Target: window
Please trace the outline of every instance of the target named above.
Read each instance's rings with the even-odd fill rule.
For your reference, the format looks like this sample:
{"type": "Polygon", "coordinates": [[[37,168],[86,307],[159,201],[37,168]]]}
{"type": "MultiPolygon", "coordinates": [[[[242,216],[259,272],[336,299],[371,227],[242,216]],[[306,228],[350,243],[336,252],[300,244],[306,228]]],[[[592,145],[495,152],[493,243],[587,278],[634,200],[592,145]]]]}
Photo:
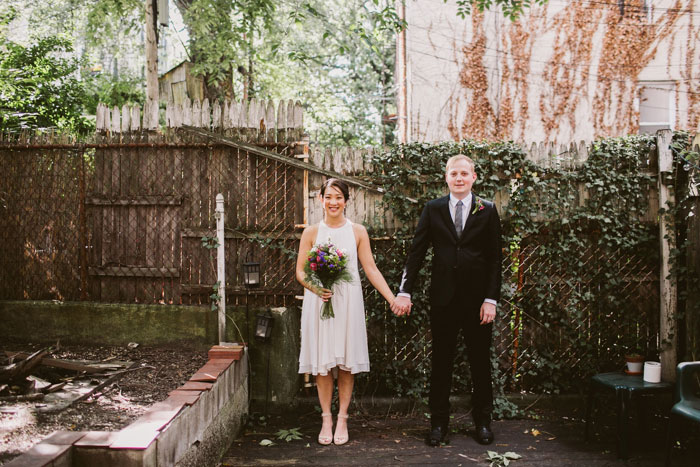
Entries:
{"type": "Polygon", "coordinates": [[[653,134],[662,129],[674,129],[675,105],[675,83],[667,81],[647,81],[645,82],[639,82],[639,133],[653,134]]]}
{"type": "Polygon", "coordinates": [[[653,4],[652,0],[644,0],[643,12],[644,12],[647,18],[647,23],[652,24],[653,22],[653,4]]]}

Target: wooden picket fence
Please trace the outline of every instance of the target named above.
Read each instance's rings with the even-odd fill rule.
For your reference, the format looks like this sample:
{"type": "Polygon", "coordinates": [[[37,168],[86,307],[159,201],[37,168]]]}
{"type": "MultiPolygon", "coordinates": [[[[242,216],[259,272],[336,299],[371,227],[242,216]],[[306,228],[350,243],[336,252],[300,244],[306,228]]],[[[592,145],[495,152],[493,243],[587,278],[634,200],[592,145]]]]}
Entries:
{"type": "MultiPolygon", "coordinates": [[[[188,126],[210,129],[214,131],[226,132],[242,138],[247,141],[257,141],[265,143],[299,141],[303,133],[303,109],[300,102],[280,100],[276,105],[271,101],[259,101],[255,99],[245,102],[226,101],[222,104],[217,102],[210,105],[208,100],[192,102],[187,98],[183,105],[167,104],[165,111],[165,127],[170,128],[178,128],[188,126]]],[[[128,106],[108,108],[101,104],[97,107],[96,124],[97,132],[125,133],[148,129],[141,124],[143,120],[139,106],[128,106]]]]}

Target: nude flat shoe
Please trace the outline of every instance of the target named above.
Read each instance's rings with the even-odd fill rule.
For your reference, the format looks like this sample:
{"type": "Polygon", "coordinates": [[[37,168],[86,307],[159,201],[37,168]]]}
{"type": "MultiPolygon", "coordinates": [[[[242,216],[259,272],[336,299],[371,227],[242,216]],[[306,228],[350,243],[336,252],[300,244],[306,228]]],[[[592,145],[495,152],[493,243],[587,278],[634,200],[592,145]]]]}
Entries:
{"type": "Polygon", "coordinates": [[[346,420],[346,433],[345,435],[341,435],[337,434],[337,424],[336,427],[336,432],[334,435],[333,441],[335,445],[342,445],[348,442],[349,438],[348,434],[347,433],[347,420],[349,417],[349,415],[344,415],[338,414],[337,418],[346,420]]]}
{"type": "MultiPolygon", "coordinates": [[[[318,443],[325,446],[325,445],[329,445],[333,442],[333,438],[330,436],[323,436],[319,433],[318,439],[318,443]]],[[[328,417],[332,417],[332,413],[323,413],[321,414],[323,418],[328,417]]]]}

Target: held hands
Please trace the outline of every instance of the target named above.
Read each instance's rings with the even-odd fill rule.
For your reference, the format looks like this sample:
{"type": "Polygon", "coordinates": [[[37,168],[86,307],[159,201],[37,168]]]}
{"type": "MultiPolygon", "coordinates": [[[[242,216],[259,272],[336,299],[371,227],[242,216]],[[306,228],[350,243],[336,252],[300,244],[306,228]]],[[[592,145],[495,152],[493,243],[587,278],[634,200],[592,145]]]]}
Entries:
{"type": "Polygon", "coordinates": [[[481,321],[480,324],[487,324],[493,322],[495,318],[496,312],[496,307],[493,303],[484,302],[481,307],[480,312],[480,317],[481,321]]]}
{"type": "Polygon", "coordinates": [[[398,296],[391,304],[391,309],[393,313],[397,316],[402,316],[406,315],[406,316],[410,315],[412,304],[409,298],[405,296],[398,296]]]}

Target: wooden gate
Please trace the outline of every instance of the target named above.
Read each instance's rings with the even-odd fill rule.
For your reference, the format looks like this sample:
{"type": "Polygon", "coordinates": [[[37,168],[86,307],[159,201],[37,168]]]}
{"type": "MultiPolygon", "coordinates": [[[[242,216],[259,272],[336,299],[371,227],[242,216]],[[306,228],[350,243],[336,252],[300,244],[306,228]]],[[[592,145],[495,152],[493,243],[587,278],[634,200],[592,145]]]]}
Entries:
{"type": "Polygon", "coordinates": [[[215,250],[206,247],[204,239],[215,237],[215,200],[218,193],[223,194],[225,202],[227,300],[235,305],[246,292],[242,285],[241,264],[248,258],[262,262],[262,286],[253,291],[253,303],[282,306],[293,303],[299,288],[294,279],[294,253],[300,232],[294,226],[303,222],[302,176],[299,170],[281,160],[271,160],[247,149],[203,142],[200,138],[174,132],[167,135],[128,133],[95,152],[93,181],[86,198],[88,229],[90,299],[103,302],[180,304],[208,304],[216,281],[215,250]]]}
{"type": "Polygon", "coordinates": [[[140,303],[181,303],[182,244],[181,239],[183,217],[193,201],[192,193],[186,193],[183,184],[183,146],[165,146],[154,142],[148,143],[146,133],[130,133],[122,136],[121,141],[111,142],[108,149],[96,149],[94,159],[94,175],[86,200],[88,224],[89,295],[92,300],[104,302],[140,303]],[[190,205],[183,205],[186,199],[190,205]]]}

